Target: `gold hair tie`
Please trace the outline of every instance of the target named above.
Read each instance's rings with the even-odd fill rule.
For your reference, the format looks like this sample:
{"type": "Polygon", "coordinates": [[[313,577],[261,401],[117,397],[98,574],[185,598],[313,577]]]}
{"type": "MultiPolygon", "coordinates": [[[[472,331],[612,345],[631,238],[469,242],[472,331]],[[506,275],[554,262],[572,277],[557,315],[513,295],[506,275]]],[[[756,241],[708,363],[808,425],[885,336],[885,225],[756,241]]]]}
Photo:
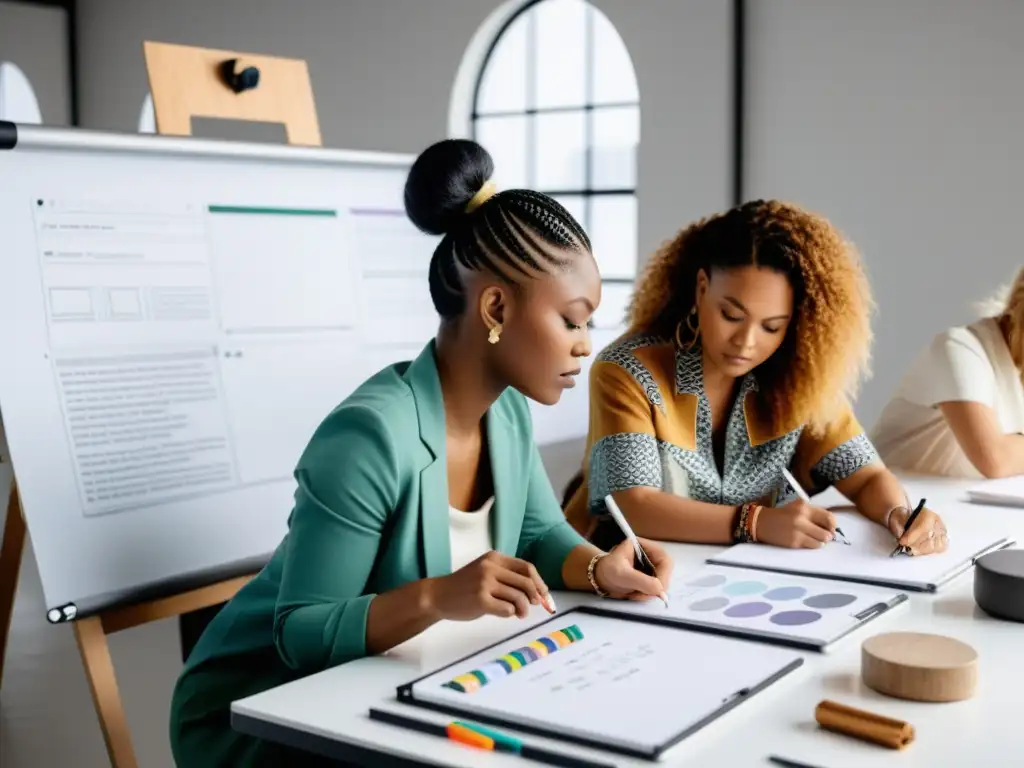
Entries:
{"type": "Polygon", "coordinates": [[[495,184],[491,181],[487,181],[475,194],[466,206],[465,211],[467,214],[473,212],[497,192],[495,184]]]}

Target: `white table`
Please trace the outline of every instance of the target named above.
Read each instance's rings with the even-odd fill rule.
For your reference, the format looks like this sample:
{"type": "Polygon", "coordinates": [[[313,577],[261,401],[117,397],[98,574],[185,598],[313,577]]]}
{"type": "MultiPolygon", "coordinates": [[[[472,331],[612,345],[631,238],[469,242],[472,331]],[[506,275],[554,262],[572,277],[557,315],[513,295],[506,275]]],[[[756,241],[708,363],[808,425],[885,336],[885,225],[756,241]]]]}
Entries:
{"type": "MultiPolygon", "coordinates": [[[[1020,721],[1015,703],[1024,687],[1024,625],[990,619],[973,602],[973,569],[935,594],[910,593],[909,607],[873,621],[827,654],[807,653],[802,667],[664,753],[658,764],[674,766],[769,766],[768,755],[775,754],[822,768],[886,766],[915,767],[1024,765],[1020,721]],[[979,652],[980,678],[977,694],[969,701],[940,704],[916,703],[882,696],[865,687],[860,678],[860,645],[869,635],[896,630],[942,633],[971,644],[979,652]],[[820,730],[814,721],[814,707],[825,698],[908,721],[916,728],[915,742],[898,752],[820,730]]],[[[397,686],[551,617],[539,609],[526,621],[490,619],[439,628],[439,643],[412,641],[391,654],[352,662],[238,701],[232,707],[234,727],[243,732],[312,749],[360,749],[363,756],[373,753],[371,765],[410,764],[490,768],[536,765],[519,757],[464,748],[447,740],[370,720],[367,713],[372,705],[444,724],[453,718],[395,702],[397,686]]],[[[906,483],[914,499],[921,492],[946,520],[954,537],[958,527],[970,525],[996,526],[1024,547],[1024,509],[988,507],[962,502],[963,483],[910,480],[906,483]]],[[[519,733],[529,743],[614,765],[632,768],[653,764],[519,733]]],[[[695,569],[722,547],[670,545],[678,574],[695,569]]],[[[597,598],[588,594],[558,593],[560,611],[597,598]]]]}

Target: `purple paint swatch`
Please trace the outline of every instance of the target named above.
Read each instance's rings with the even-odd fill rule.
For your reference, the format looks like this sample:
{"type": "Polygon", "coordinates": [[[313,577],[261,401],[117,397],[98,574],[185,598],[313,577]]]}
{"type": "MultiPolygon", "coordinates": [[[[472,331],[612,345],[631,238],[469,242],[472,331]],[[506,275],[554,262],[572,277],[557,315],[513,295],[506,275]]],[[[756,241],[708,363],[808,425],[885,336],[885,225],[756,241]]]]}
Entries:
{"type": "Polygon", "coordinates": [[[711,574],[687,583],[688,586],[701,587],[714,587],[722,584],[727,580],[726,576],[719,574],[711,574]]]}
{"type": "Polygon", "coordinates": [[[771,616],[769,620],[775,624],[785,626],[794,626],[808,624],[821,619],[821,614],[815,611],[797,610],[790,610],[777,613],[771,616]]]}
{"type": "Polygon", "coordinates": [[[770,590],[763,595],[764,598],[772,600],[790,600],[799,598],[804,596],[807,591],[804,587],[792,586],[775,588],[770,590]]]}
{"type": "Polygon", "coordinates": [[[688,607],[694,611],[711,611],[721,609],[729,604],[728,598],[717,596],[696,601],[688,607]]]}
{"type": "Polygon", "coordinates": [[[725,610],[725,615],[730,617],[739,618],[748,618],[763,615],[770,612],[773,608],[770,604],[762,602],[749,602],[735,605],[725,610]]]}
{"type": "Polygon", "coordinates": [[[803,601],[804,605],[813,608],[823,609],[830,608],[838,608],[848,605],[857,599],[854,595],[839,593],[827,593],[809,597],[803,601]]]}

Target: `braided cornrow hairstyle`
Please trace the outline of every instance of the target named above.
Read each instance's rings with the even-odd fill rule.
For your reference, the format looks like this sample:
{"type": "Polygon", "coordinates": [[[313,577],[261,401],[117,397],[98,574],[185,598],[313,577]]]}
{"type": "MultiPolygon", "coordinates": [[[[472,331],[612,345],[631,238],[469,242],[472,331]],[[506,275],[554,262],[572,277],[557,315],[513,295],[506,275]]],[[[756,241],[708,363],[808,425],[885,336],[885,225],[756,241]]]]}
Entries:
{"type": "Polygon", "coordinates": [[[497,192],[475,208],[469,205],[494,173],[493,159],[483,147],[471,140],[449,139],[430,146],[419,156],[410,171],[404,190],[405,209],[410,219],[422,232],[444,236],[434,250],[429,269],[429,287],[434,306],[442,319],[449,320],[459,316],[466,309],[466,299],[458,267],[474,271],[488,271],[512,286],[566,268],[571,262],[566,252],[589,253],[591,246],[588,236],[570,213],[553,198],[530,190],[514,189],[497,192]]]}
{"type": "Polygon", "coordinates": [[[757,371],[763,403],[775,428],[782,430],[805,424],[811,433],[819,433],[853,400],[862,377],[867,375],[871,344],[870,315],[874,305],[858,253],[827,220],[789,204],[773,201],[755,200],[692,224],[667,243],[648,261],[628,310],[631,331],[652,334],[687,345],[695,341],[685,321],[695,303],[698,270],[712,275],[713,270],[756,265],[778,271],[787,276],[794,293],[794,316],[781,347],[757,371]]]}

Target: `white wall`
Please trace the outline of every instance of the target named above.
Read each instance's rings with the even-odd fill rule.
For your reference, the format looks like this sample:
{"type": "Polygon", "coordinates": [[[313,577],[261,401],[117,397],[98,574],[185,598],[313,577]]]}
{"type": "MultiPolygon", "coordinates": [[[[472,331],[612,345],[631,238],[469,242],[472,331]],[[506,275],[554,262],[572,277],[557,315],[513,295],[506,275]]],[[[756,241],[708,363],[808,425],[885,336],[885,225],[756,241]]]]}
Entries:
{"type": "Polygon", "coordinates": [[[67,14],[61,8],[4,0],[0,0],[0,62],[9,61],[15,62],[32,84],[45,123],[52,125],[70,125],[71,107],[67,43],[67,14]]]}
{"type": "Polygon", "coordinates": [[[878,303],[873,377],[861,396],[857,413],[865,423],[873,423],[898,380],[909,357],[939,329],[971,319],[971,304],[1011,277],[1024,258],[1019,231],[1024,154],[1019,149],[1024,131],[1024,44],[1024,4],[1016,0],[858,0],[758,0],[749,3],[746,197],[771,196],[791,199],[824,213],[845,230],[862,250],[878,303]]]}
{"type": "MultiPolygon", "coordinates": [[[[84,127],[134,132],[147,87],[141,41],[148,39],[305,58],[309,63],[325,145],[336,147],[414,152],[447,134],[449,98],[462,55],[477,28],[499,4],[497,0],[302,0],[300,13],[284,0],[179,0],[173,4],[151,0],[79,0],[81,111],[84,127]]],[[[641,146],[638,160],[640,252],[645,255],[689,220],[729,204],[730,4],[685,0],[598,0],[597,4],[617,26],[633,56],[642,99],[641,146]]],[[[99,768],[107,762],[69,626],[47,626],[35,563],[29,555],[23,565],[3,689],[0,693],[0,763],[6,768],[73,765],[77,768],[99,768]]],[[[113,636],[112,650],[140,766],[155,768],[171,765],[167,736],[167,710],[171,689],[180,667],[175,621],[168,621],[113,636]]],[[[579,460],[580,445],[560,445],[546,451],[545,461],[559,491],[579,460]]]]}

